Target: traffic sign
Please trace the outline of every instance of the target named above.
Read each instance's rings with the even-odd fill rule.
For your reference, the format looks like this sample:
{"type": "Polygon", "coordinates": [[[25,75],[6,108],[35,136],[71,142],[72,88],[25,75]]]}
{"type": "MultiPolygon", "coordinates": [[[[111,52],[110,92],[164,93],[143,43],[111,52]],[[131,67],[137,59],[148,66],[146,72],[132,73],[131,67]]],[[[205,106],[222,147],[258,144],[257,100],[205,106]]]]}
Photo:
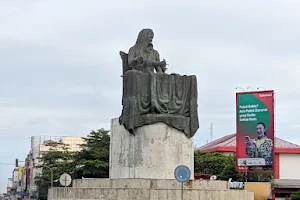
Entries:
{"type": "Polygon", "coordinates": [[[264,166],[266,165],[265,160],[264,158],[239,158],[238,161],[238,166],[264,166]]]}
{"type": "Polygon", "coordinates": [[[70,175],[66,173],[65,173],[60,176],[60,180],[59,180],[61,185],[66,187],[70,185],[72,181],[72,179],[70,175]]]}
{"type": "Polygon", "coordinates": [[[174,175],[177,181],[182,183],[187,182],[190,180],[191,173],[190,169],[187,166],[181,165],[177,167],[174,172],[174,175]]]}

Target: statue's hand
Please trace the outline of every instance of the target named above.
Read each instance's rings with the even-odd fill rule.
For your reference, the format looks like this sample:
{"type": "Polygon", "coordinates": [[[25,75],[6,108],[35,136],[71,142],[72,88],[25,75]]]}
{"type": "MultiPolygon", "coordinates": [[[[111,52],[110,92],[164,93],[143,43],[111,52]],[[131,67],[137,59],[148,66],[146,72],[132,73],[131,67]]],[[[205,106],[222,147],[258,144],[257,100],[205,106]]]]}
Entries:
{"type": "Polygon", "coordinates": [[[165,59],[164,58],[162,62],[161,60],[161,66],[165,68],[167,64],[166,63],[165,59]]]}
{"type": "Polygon", "coordinates": [[[161,65],[160,65],[163,72],[165,72],[167,70],[166,66],[167,64],[164,58],[162,62],[161,60],[161,65]]]}
{"type": "Polygon", "coordinates": [[[137,57],[135,57],[134,60],[135,62],[142,63],[143,61],[143,57],[139,56],[137,57]]]}

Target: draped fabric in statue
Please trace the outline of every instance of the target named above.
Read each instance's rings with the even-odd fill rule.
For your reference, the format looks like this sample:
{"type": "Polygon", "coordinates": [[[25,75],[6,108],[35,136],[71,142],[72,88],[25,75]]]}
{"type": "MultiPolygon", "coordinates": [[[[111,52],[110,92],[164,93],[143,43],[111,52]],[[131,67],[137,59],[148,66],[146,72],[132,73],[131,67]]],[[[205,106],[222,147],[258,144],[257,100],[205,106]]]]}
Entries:
{"type": "Polygon", "coordinates": [[[135,70],[128,70],[123,76],[124,80],[123,93],[123,109],[120,118],[120,124],[123,124],[128,131],[134,134],[134,130],[139,127],[146,125],[162,122],[185,133],[188,138],[193,137],[199,127],[197,109],[197,83],[196,76],[182,76],[173,74],[171,75],[166,74],[146,73],[135,70]]]}

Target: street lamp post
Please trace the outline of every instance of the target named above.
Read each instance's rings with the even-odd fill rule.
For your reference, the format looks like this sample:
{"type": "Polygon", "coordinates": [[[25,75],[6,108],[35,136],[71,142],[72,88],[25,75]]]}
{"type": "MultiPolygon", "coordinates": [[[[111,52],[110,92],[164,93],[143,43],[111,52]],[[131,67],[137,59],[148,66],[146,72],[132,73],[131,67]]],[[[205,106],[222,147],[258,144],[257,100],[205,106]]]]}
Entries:
{"type": "Polygon", "coordinates": [[[51,183],[50,182],[51,185],[51,189],[53,186],[53,170],[48,166],[42,165],[37,166],[40,167],[44,167],[50,170],[51,176],[51,181],[50,179],[51,183]]]}
{"type": "Polygon", "coordinates": [[[255,90],[253,87],[249,86],[247,86],[247,90],[251,89],[254,90],[255,90]]]}
{"type": "Polygon", "coordinates": [[[238,86],[234,89],[238,90],[238,89],[243,91],[244,93],[245,89],[243,88],[238,86]]]}
{"type": "Polygon", "coordinates": [[[53,185],[53,171],[50,167],[42,165],[44,166],[41,167],[45,167],[50,170],[51,176],[51,186],[50,186],[52,189],[53,185]]]}
{"type": "Polygon", "coordinates": [[[247,163],[246,159],[243,163],[245,168],[245,177],[247,183],[247,173],[248,169],[247,167],[247,163]]]}
{"type": "Polygon", "coordinates": [[[39,165],[36,167],[35,164],[35,159],[33,159],[33,167],[35,168],[42,167],[44,167],[50,170],[51,176],[51,181],[50,179],[51,183],[50,182],[51,185],[51,189],[53,186],[53,171],[49,166],[43,165],[39,165]]]}
{"type": "Polygon", "coordinates": [[[261,89],[266,90],[266,88],[264,87],[257,87],[257,90],[263,90],[261,89]]]}

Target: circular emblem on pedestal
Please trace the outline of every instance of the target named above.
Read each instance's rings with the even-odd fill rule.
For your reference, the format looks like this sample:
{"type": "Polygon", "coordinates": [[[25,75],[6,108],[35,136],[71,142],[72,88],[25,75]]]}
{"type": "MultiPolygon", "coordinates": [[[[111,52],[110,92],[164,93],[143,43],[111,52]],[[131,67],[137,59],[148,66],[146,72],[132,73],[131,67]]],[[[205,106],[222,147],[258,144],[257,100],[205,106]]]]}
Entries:
{"type": "Polygon", "coordinates": [[[187,166],[181,165],[177,167],[176,168],[174,172],[174,175],[177,181],[182,183],[185,182],[189,181],[191,175],[191,171],[190,170],[187,166]]]}

